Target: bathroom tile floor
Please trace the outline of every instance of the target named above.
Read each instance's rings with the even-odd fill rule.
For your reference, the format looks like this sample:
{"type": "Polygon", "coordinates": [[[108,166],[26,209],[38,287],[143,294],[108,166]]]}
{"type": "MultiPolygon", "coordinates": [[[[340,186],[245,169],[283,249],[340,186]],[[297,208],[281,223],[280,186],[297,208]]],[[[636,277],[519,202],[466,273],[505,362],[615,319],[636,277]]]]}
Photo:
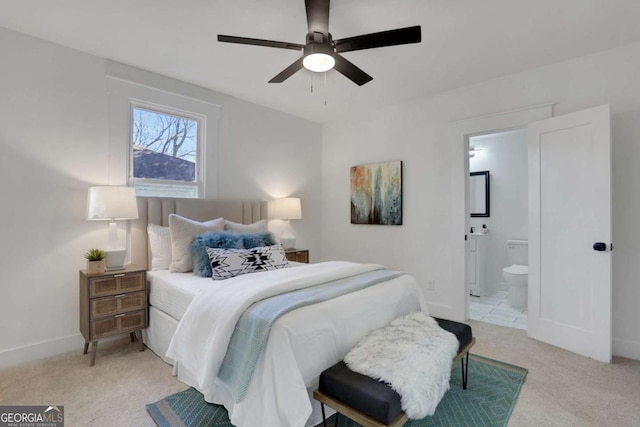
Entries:
{"type": "Polygon", "coordinates": [[[527,309],[517,308],[511,307],[507,302],[507,292],[495,291],[488,291],[483,296],[479,297],[470,296],[469,318],[473,320],[476,320],[498,325],[527,330],[527,309]]]}

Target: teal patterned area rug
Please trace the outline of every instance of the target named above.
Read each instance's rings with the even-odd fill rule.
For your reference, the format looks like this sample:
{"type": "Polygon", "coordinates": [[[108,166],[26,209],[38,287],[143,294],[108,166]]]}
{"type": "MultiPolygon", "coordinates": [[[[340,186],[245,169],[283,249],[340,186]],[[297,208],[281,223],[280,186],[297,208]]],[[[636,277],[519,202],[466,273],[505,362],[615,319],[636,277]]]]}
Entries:
{"type": "MultiPolygon", "coordinates": [[[[507,424],[527,373],[527,369],[471,354],[469,362],[468,390],[463,390],[459,365],[453,368],[450,384],[450,390],[446,393],[433,416],[418,420],[409,420],[404,427],[466,426],[473,427],[503,427],[507,424]]],[[[158,402],[147,405],[147,410],[159,427],[232,427],[224,407],[205,402],[202,395],[192,387],[184,391],[174,394],[158,402]]],[[[358,427],[359,424],[340,416],[340,427],[358,427]]],[[[334,426],[335,414],[327,425],[334,426]]]]}

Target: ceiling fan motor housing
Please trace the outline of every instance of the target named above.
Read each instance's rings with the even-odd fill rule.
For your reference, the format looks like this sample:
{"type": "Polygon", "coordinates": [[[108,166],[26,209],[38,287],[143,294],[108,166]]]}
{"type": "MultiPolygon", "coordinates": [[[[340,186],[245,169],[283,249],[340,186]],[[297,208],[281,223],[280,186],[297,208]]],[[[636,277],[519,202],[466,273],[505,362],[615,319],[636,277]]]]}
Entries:
{"type": "Polygon", "coordinates": [[[325,34],[318,32],[312,32],[307,34],[306,40],[306,44],[303,50],[303,56],[306,56],[319,53],[328,55],[333,56],[335,52],[335,48],[333,46],[331,34],[325,34]]]}
{"type": "Polygon", "coordinates": [[[330,33],[316,32],[308,32],[306,39],[307,44],[303,47],[303,67],[313,72],[325,72],[335,67],[336,59],[335,49],[332,42],[330,33]]]}

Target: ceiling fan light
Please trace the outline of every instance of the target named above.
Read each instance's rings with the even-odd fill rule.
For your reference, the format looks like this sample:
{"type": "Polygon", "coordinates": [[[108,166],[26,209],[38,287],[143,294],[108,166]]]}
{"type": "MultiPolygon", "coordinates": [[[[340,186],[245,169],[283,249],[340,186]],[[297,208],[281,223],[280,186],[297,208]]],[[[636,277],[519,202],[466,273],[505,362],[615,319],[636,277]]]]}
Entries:
{"type": "Polygon", "coordinates": [[[324,72],[329,70],[333,68],[335,64],[335,60],[333,56],[328,54],[322,53],[313,53],[304,57],[303,62],[303,66],[307,69],[314,72],[324,72]]]}

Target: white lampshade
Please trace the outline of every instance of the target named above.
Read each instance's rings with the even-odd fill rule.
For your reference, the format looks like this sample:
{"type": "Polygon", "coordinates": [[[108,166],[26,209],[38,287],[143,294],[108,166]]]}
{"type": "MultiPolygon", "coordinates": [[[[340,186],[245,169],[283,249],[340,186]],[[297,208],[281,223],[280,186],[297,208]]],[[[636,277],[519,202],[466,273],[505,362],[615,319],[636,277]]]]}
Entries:
{"type": "Polygon", "coordinates": [[[270,203],[269,210],[269,216],[273,219],[280,219],[284,220],[297,219],[301,219],[301,202],[299,198],[280,198],[274,200],[270,203]]]}
{"type": "Polygon", "coordinates": [[[95,187],[90,187],[88,192],[87,211],[87,220],[119,220],[138,219],[138,214],[135,189],[131,187],[107,186],[99,186],[95,187]]]}
{"type": "Polygon", "coordinates": [[[131,187],[107,186],[100,186],[96,187],[90,187],[88,191],[87,210],[87,220],[110,220],[109,227],[108,242],[106,250],[106,270],[116,270],[123,269],[127,253],[127,249],[118,243],[116,220],[138,219],[138,213],[135,189],[131,187]]]}

